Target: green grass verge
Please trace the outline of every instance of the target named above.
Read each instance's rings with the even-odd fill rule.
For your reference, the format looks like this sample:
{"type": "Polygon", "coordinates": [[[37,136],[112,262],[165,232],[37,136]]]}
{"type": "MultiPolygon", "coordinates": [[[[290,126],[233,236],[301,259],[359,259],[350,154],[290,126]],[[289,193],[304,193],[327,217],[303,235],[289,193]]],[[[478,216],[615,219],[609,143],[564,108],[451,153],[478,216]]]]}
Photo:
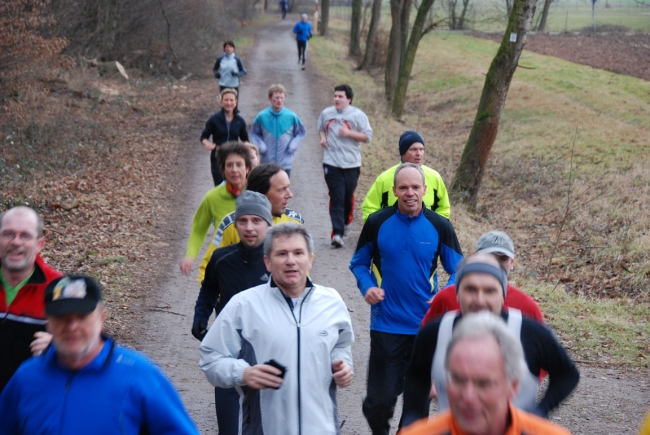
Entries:
{"type": "MultiPolygon", "coordinates": [[[[497,227],[506,230],[518,242],[518,268],[512,279],[527,282],[523,287],[537,298],[550,323],[577,359],[633,367],[647,367],[650,356],[648,286],[650,223],[650,175],[645,169],[650,163],[650,111],[648,82],[525,51],[515,74],[481,191],[483,206],[478,214],[468,212],[457,204],[452,204],[452,219],[465,253],[471,251],[480,233],[497,227]],[[565,213],[564,208],[568,178],[573,179],[569,217],[557,245],[556,234],[565,213]],[[634,287],[641,290],[634,299],[593,292],[606,288],[634,287]],[[557,280],[563,283],[552,291],[557,280]]],[[[332,37],[312,39],[311,53],[317,69],[329,82],[348,83],[356,90],[354,103],[368,114],[375,133],[372,143],[364,149],[364,162],[358,193],[359,201],[378,173],[397,161],[397,139],[405,129],[417,129],[427,140],[427,161],[450,183],[472,124],[485,76],[499,44],[458,34],[429,34],[422,40],[412,75],[404,117],[400,122],[390,119],[384,100],[383,75],[375,77],[354,70],[355,63],[347,59],[347,31],[344,24],[336,21],[332,37]]]]}

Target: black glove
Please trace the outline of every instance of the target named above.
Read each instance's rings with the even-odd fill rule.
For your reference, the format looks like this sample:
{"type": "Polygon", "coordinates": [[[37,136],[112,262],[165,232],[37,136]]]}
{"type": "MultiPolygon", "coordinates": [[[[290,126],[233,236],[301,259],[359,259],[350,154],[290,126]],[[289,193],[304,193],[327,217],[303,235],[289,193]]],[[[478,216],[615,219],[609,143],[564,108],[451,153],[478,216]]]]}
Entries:
{"type": "Polygon", "coordinates": [[[233,72],[235,71],[231,72],[231,75],[235,77],[236,77],[240,76],[238,74],[238,72],[233,72]]]}
{"type": "Polygon", "coordinates": [[[220,79],[221,77],[221,76],[220,72],[215,72],[215,78],[220,79]]]}
{"type": "Polygon", "coordinates": [[[202,341],[205,336],[207,332],[207,321],[203,320],[195,320],[193,324],[191,332],[192,334],[197,340],[202,341]]]}

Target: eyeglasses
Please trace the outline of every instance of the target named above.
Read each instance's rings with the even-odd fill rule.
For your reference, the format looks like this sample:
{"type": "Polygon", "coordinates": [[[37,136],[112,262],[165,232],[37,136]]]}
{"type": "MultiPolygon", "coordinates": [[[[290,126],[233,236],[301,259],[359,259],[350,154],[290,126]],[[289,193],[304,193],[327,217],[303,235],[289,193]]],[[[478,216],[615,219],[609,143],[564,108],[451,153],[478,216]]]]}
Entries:
{"type": "Polygon", "coordinates": [[[32,241],[35,237],[34,235],[28,232],[17,232],[9,230],[5,230],[0,233],[0,238],[7,241],[11,241],[17,237],[20,241],[24,242],[28,242],[32,241]]]}

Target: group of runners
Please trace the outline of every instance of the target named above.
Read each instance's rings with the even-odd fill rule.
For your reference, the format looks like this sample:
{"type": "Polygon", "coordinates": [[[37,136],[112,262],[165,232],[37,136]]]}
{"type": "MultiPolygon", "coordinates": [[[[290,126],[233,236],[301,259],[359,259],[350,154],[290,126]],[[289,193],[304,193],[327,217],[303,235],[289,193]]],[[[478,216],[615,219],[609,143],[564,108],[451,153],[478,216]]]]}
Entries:
{"type": "MultiPolygon", "coordinates": [[[[472,254],[464,257],[450,218],[451,210],[446,187],[439,173],[425,164],[426,141],[420,133],[407,129],[397,141],[399,163],[380,174],[363,199],[363,226],[348,266],[365,301],[370,307],[370,343],[366,395],[361,406],[372,434],[388,434],[399,394],[404,398],[399,426],[402,434],[549,435],[569,433],[545,418],[574,390],[579,381],[579,371],[545,322],[536,301],[507,281],[516,259],[514,243],[506,233],[495,230],[481,235],[472,254]],[[450,277],[445,286],[438,283],[437,270],[439,262],[450,277]],[[437,402],[437,415],[429,420],[431,399],[437,402]],[[542,394],[538,387],[546,377],[548,385],[542,394]]],[[[188,275],[211,225],[215,231],[198,272],[199,291],[190,333],[200,342],[199,366],[215,389],[215,407],[219,434],[340,434],[335,390],[350,386],[355,376],[352,352],[355,336],[346,303],[336,290],[313,282],[310,275],[314,259],[313,237],[300,213],[290,208],[292,163],[308,130],[296,114],[284,107],[286,90],[280,83],[268,87],[269,106],[256,115],[249,130],[237,109],[239,81],[221,89],[221,110],[209,119],[199,140],[210,153],[213,186],[197,208],[181,271],[188,275]]],[[[17,207],[0,214],[0,435],[43,433],[129,433],[190,434],[199,433],[170,382],[159,369],[138,353],[123,347],[101,333],[106,311],[100,284],[91,278],[77,275],[62,276],[39,257],[44,245],[42,218],[28,207],[17,207]]],[[[373,131],[366,115],[353,104],[353,88],[342,84],[333,89],[333,105],[321,111],[316,127],[323,152],[323,174],[329,191],[332,249],[344,247],[354,213],[355,192],[361,168],[361,147],[372,140],[373,131]]],[[[224,57],[217,61],[215,72],[229,79],[245,75],[243,64],[234,54],[234,44],[228,40],[224,57]]]]}

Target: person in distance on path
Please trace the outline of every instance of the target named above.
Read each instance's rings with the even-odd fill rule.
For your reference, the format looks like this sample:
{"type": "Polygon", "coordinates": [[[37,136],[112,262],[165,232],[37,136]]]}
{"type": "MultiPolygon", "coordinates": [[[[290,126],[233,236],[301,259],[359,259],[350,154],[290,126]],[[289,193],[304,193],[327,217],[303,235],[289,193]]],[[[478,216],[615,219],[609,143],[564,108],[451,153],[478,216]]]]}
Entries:
{"type": "MultiPolygon", "coordinates": [[[[207,331],[208,320],[214,309],[218,315],[234,295],[244,290],[268,282],[268,277],[264,261],[263,244],[268,229],[272,224],[271,203],[263,194],[247,190],[236,199],[236,209],[234,213],[234,226],[240,239],[238,243],[214,251],[207,266],[205,276],[196,303],[192,331],[192,335],[199,340],[203,340],[207,331]]],[[[215,387],[215,404],[218,426],[219,435],[237,435],[239,430],[239,395],[234,388],[223,388],[215,387]]]]}
{"type": "Polygon", "coordinates": [[[186,411],[176,390],[160,369],[139,353],[116,344],[113,340],[103,335],[102,331],[107,314],[99,285],[92,278],[76,275],[66,275],[52,281],[45,291],[44,298],[49,330],[53,343],[41,356],[30,359],[21,366],[0,396],[0,435],[74,434],[117,434],[134,435],[146,433],[175,435],[180,434],[194,435],[199,433],[186,411]]]}
{"type": "Polygon", "coordinates": [[[450,342],[445,351],[444,365],[446,388],[449,395],[449,410],[440,412],[432,419],[425,418],[402,430],[400,435],[570,435],[569,431],[549,421],[516,408],[512,402],[523,379],[526,375],[523,349],[517,338],[498,316],[487,312],[466,315],[455,329],[450,342]]]}
{"type": "MultiPolygon", "coordinates": [[[[498,261],[507,274],[511,273],[515,263],[515,251],[513,242],[508,235],[503,232],[494,230],[483,234],[477,242],[475,252],[493,255],[498,261]]],[[[526,316],[543,323],[544,319],[541,310],[534,299],[508,282],[508,286],[504,303],[504,308],[514,308],[520,310],[526,316]]],[[[447,312],[460,309],[455,285],[451,285],[438,292],[434,297],[430,307],[421,323],[421,327],[433,320],[443,315],[447,312]]]]}
{"type": "MultiPolygon", "coordinates": [[[[252,170],[248,178],[247,191],[253,191],[265,195],[272,204],[273,224],[292,222],[304,224],[302,216],[295,210],[288,208],[289,201],[293,196],[290,187],[290,179],[281,166],[275,163],[265,163],[252,170]]],[[[216,231],[212,241],[207,250],[199,270],[199,285],[203,280],[206,267],[215,249],[238,243],[241,239],[234,225],[235,221],[235,213],[231,213],[223,218],[216,231]]]]}
{"type": "Polygon", "coordinates": [[[457,295],[461,312],[452,311],[424,326],[417,335],[411,360],[408,367],[404,392],[403,425],[407,426],[418,419],[428,417],[430,397],[437,397],[439,412],[449,407],[444,366],[447,346],[456,323],[467,314],[485,311],[502,317],[514,334],[521,340],[527,368],[519,379],[518,393],[513,398],[513,404],[523,410],[544,417],[572,392],[579,382],[579,372],[570,358],[551,330],[541,323],[521,315],[521,311],[514,309],[503,310],[503,303],[507,289],[507,274],[493,255],[478,253],[470,256],[458,267],[456,278],[457,295]],[[549,377],[548,389],[537,405],[538,381],[542,369],[547,370],[549,377]]]}
{"type": "Polygon", "coordinates": [[[308,41],[312,36],[312,28],[310,23],[309,23],[307,14],[301,14],[301,20],[295,24],[293,31],[294,34],[296,34],[296,38],[298,50],[298,65],[302,64],[302,68],[304,71],[307,57],[308,45],[308,41]]]}
{"type": "MultiPolygon", "coordinates": [[[[417,131],[409,130],[400,135],[399,144],[400,163],[413,163],[419,165],[424,172],[427,186],[427,191],[423,199],[425,206],[448,219],[450,218],[450,202],[446,187],[442,178],[438,172],[424,164],[425,154],[425,140],[417,131]]],[[[363,218],[364,223],[369,215],[383,208],[390,207],[397,201],[393,191],[393,180],[395,171],[400,164],[396,164],[379,175],[369,190],[362,204],[363,218]]]]}
{"type": "Polygon", "coordinates": [[[358,108],[352,105],[354,93],[351,87],[346,84],[342,84],[334,87],[334,105],[323,110],[318,119],[318,129],[321,145],[324,149],[323,164],[325,180],[328,187],[330,199],[329,210],[332,223],[331,245],[336,248],[344,247],[343,237],[348,233],[352,219],[354,204],[354,194],[360,173],[361,161],[360,147],[362,143],[367,143],[371,141],[373,132],[366,115],[358,108]]]}
{"type": "Polygon", "coordinates": [[[250,131],[250,139],[259,149],[262,163],[273,162],[280,164],[289,176],[296,152],[306,135],[306,129],[304,125],[295,113],[284,107],[286,94],[286,90],[282,84],[273,84],[268,91],[268,98],[271,106],[259,112],[253,121],[250,131]]]}
{"type": "Polygon", "coordinates": [[[210,154],[211,169],[214,185],[217,186],[223,182],[223,176],[220,170],[217,158],[217,151],[218,147],[226,142],[239,140],[246,143],[249,139],[245,120],[239,114],[237,106],[237,91],[231,88],[227,88],[221,91],[220,98],[222,109],[210,117],[205,126],[200,139],[202,144],[210,154]]]}
{"type": "Polygon", "coordinates": [[[227,41],[223,43],[224,54],[218,57],[213,68],[214,76],[219,79],[220,91],[229,88],[236,90],[239,94],[240,78],[246,75],[247,73],[241,58],[234,53],[235,45],[233,41],[227,41]]]}
{"type": "Polygon", "coordinates": [[[267,283],[239,293],[224,307],[201,343],[199,365],[212,385],[224,388],[236,387],[241,397],[240,421],[242,434],[257,433],[290,435],[309,434],[339,434],[339,427],[336,398],[336,387],[343,388],[350,385],[353,378],[351,344],[355,341],[348,308],[336,290],[311,283],[308,274],[312,266],[313,244],[311,236],[304,226],[296,223],[283,223],[268,229],[264,245],[264,260],[271,277],[267,283]]]}
{"type": "Polygon", "coordinates": [[[450,276],[449,283],[454,283],[457,264],[462,258],[462,252],[453,227],[448,220],[423,206],[422,198],[426,191],[424,174],[419,165],[404,163],[394,173],[394,194],[398,198],[395,205],[372,214],[364,225],[350,267],[357,280],[357,284],[365,300],[371,307],[370,355],[368,369],[367,395],[363,403],[363,412],[374,435],[387,435],[390,430],[390,422],[397,398],[402,392],[406,370],[420,322],[428,307],[428,302],[437,290],[432,279],[439,260],[450,276]]]}
{"type": "Polygon", "coordinates": [[[287,0],[280,0],[279,3],[279,5],[281,10],[282,20],[285,20],[289,6],[289,1],[287,0]]]}
{"type": "Polygon", "coordinates": [[[239,142],[229,142],[219,147],[217,158],[222,172],[227,181],[211,189],[204,197],[193,218],[192,229],[187,245],[186,258],[180,262],[181,273],[189,274],[195,258],[203,243],[211,224],[220,222],[224,217],[235,209],[235,199],[246,187],[246,180],[251,168],[250,153],[249,148],[239,142]]]}
{"type": "Polygon", "coordinates": [[[47,265],[40,254],[45,242],[43,235],[43,220],[33,209],[19,205],[0,214],[0,393],[21,364],[33,355],[39,355],[51,342],[51,335],[45,331],[46,319],[44,305],[44,290],[53,279],[62,276],[60,272],[47,265]]]}

